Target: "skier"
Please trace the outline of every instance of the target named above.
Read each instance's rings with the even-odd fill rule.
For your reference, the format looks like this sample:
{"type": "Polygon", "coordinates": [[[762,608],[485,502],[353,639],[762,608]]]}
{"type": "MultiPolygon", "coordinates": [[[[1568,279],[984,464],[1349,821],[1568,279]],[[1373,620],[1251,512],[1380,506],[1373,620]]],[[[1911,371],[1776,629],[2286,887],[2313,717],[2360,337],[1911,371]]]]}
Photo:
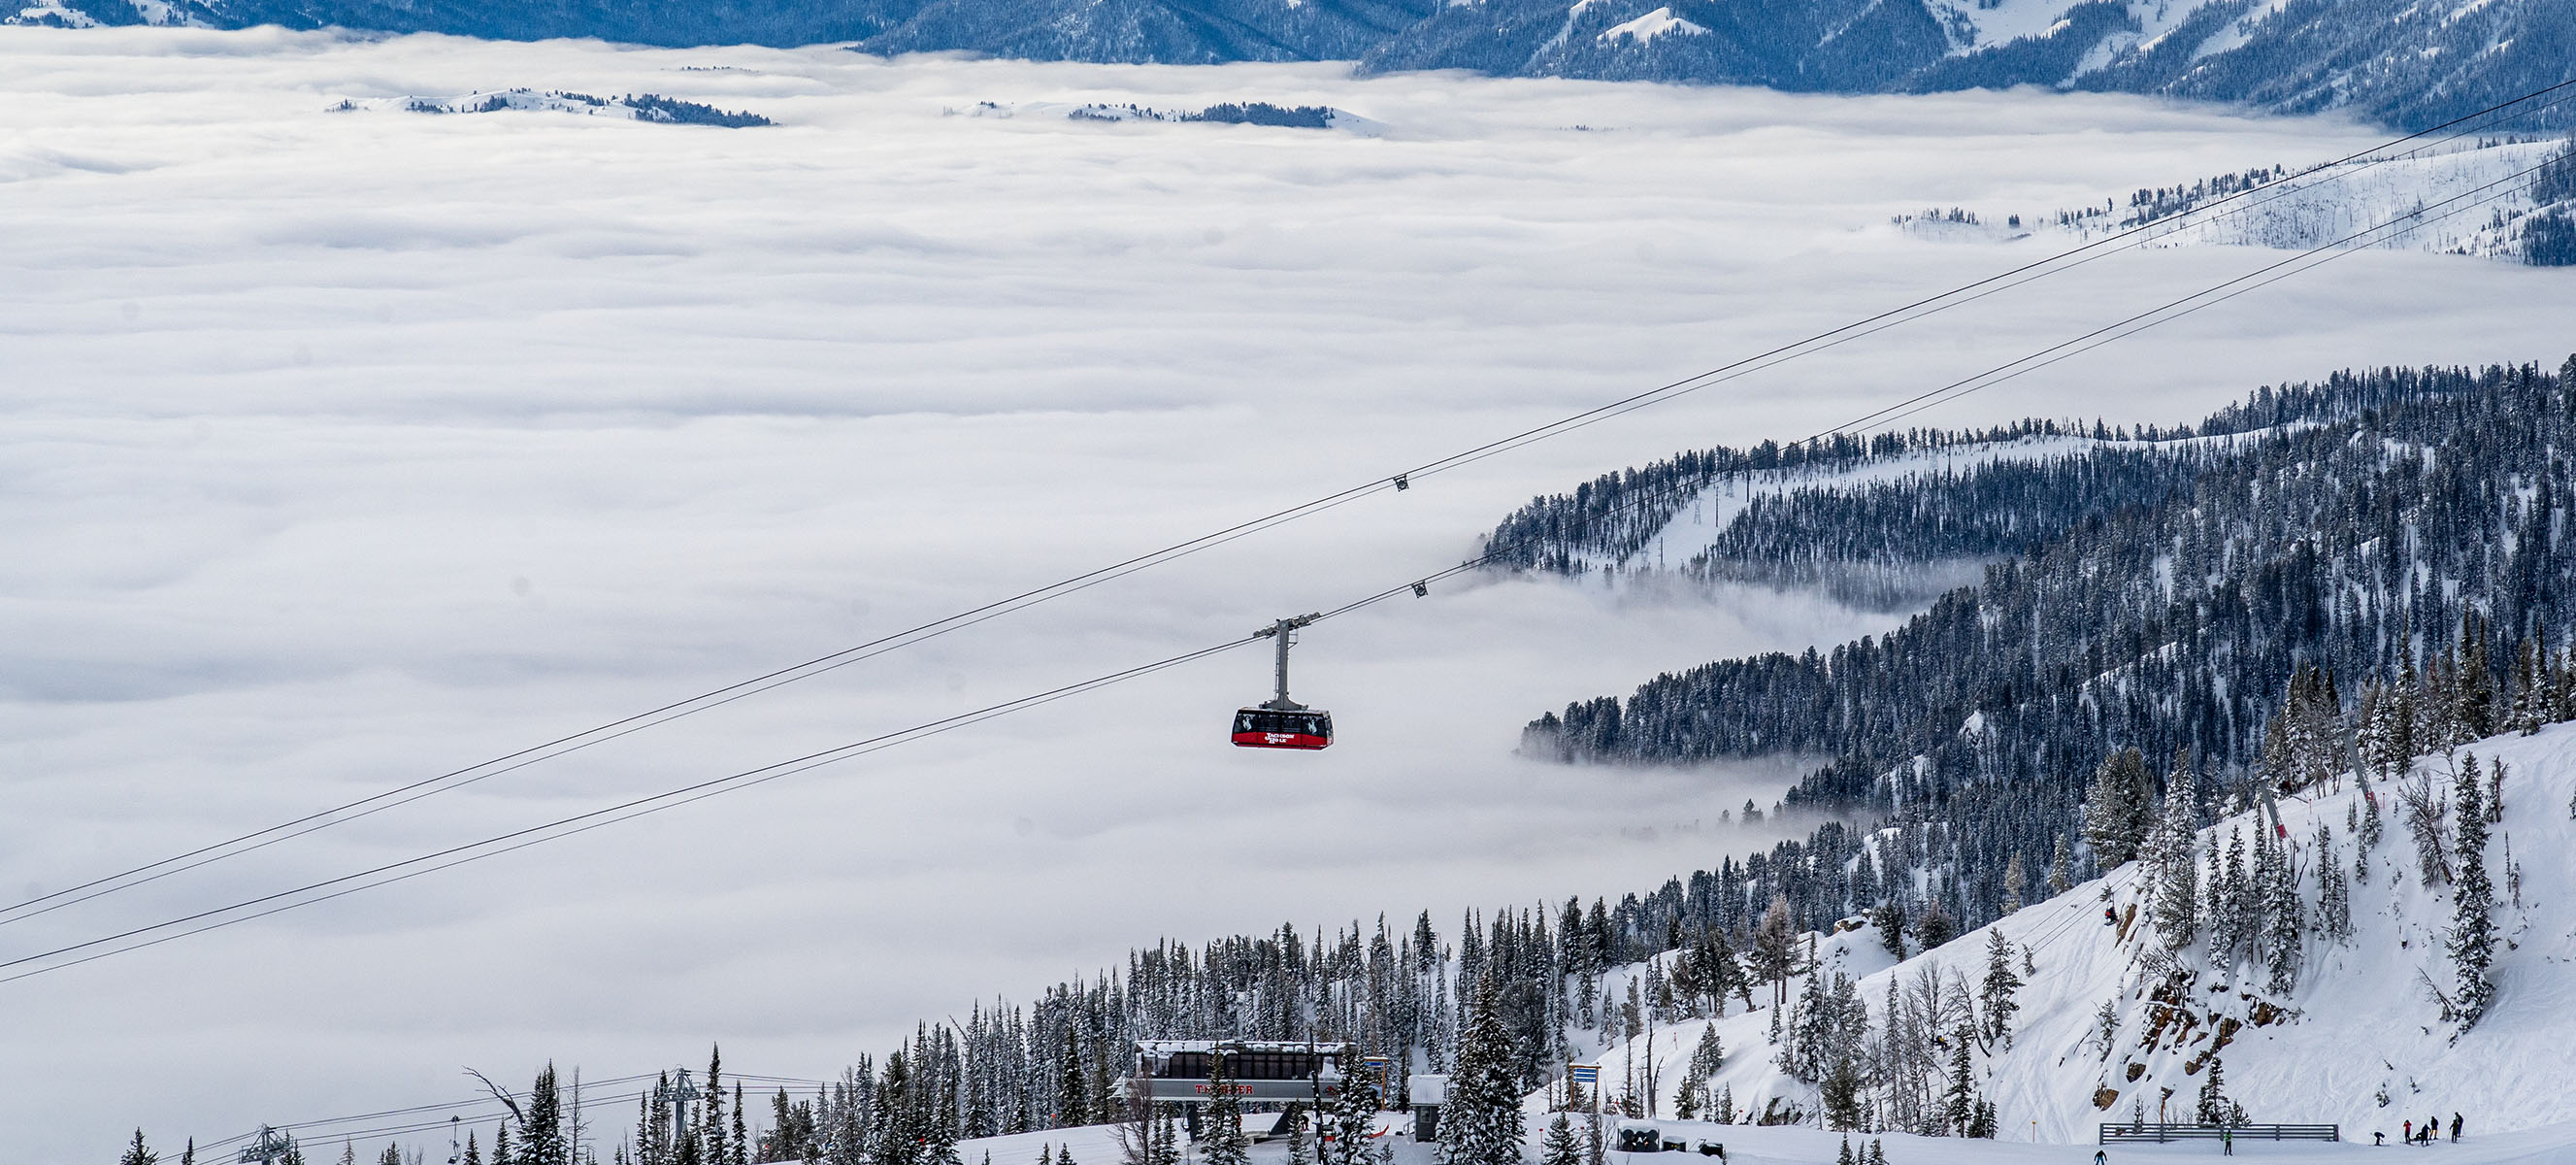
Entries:
{"type": "Polygon", "coordinates": [[[2114,909],[2106,906],[2103,911],[2104,925],[2116,925],[2116,914],[2114,909]]]}
{"type": "Polygon", "coordinates": [[[2450,1124],[2450,1141],[2456,1143],[2460,1141],[2462,1129],[2462,1117],[2456,1110],[2450,1124]]]}
{"type": "Polygon", "coordinates": [[[2221,1129],[2221,1139],[2223,1151],[2223,1155],[2233,1155],[2233,1138],[2232,1125],[2221,1129]]]}
{"type": "Polygon", "coordinates": [[[2097,1149],[2095,1160],[2095,1165],[2107,1165],[2107,1156],[2106,1151],[2097,1149]]]}
{"type": "Polygon", "coordinates": [[[2414,1138],[2412,1119],[2408,1119],[2402,1122],[2401,1143],[2411,1143],[2414,1138]]]}
{"type": "Polygon", "coordinates": [[[2384,1147],[2384,1131],[2373,1130],[2374,1142],[2374,1147],[2384,1147]]]}

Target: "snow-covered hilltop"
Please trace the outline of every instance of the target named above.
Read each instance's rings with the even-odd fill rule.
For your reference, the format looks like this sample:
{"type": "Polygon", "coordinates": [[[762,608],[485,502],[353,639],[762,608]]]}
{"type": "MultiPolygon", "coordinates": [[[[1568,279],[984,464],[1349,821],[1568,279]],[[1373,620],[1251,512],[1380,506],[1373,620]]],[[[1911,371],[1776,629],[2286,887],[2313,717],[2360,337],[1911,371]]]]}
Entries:
{"type": "Polygon", "coordinates": [[[2576,265],[2576,143],[2547,139],[2476,142],[2396,156],[2366,158],[2294,171],[2277,165],[2137,191],[2095,206],[2041,212],[1953,208],[1896,216],[1894,226],[1914,237],[1948,242],[2011,242],[2035,238],[2054,248],[2145,230],[2130,241],[2142,246],[2230,245],[2301,249],[2333,245],[2413,250],[2504,259],[2541,266],[2576,265]]]}
{"type": "Polygon", "coordinates": [[[769,118],[745,111],[727,111],[705,104],[651,94],[626,94],[607,98],[576,92],[521,87],[440,97],[412,96],[344,99],[329,107],[331,112],[403,112],[425,114],[482,114],[516,111],[554,112],[668,124],[686,124],[736,128],[771,125],[769,118]]]}
{"type": "MultiPolygon", "coordinates": [[[[2101,1122],[2198,1119],[2214,1076],[2225,1101],[2259,1123],[2337,1123],[2351,1142],[2460,1112],[2471,1136],[2576,1123],[2576,867],[2563,858],[2576,844],[2576,725],[2562,724],[2419,758],[2406,778],[2359,787],[2349,777],[2277,801],[2277,819],[2258,804],[2189,834],[2194,910],[2158,920],[2158,889],[2182,884],[2180,848],[2139,860],[1898,962],[1879,922],[1798,940],[1816,969],[1786,978],[1787,1009],[1770,1010],[1767,984],[1706,1019],[1706,1001],[1676,998],[1675,1009],[1700,1012],[1609,1043],[1597,1053],[1605,1081],[1652,1082],[1658,1115],[1721,1113],[1749,1123],[1765,1111],[1820,1125],[1832,1104],[1833,1064],[1849,1058],[1862,1082],[1856,1100],[1867,1126],[1944,1119],[1964,1030],[1974,1101],[1991,1103],[1998,1138],[2089,1143],[2101,1122]],[[2458,1015],[2463,979],[2455,950],[2465,869],[2456,778],[2478,775],[2477,801],[2503,794],[2482,858],[2493,898],[2492,1001],[2472,1026],[2458,1015]],[[2430,835],[2444,844],[2436,853],[2410,837],[2408,802],[2441,808],[2430,835]],[[1689,1067],[1703,1038],[1722,1044],[1724,1064],[1701,1079],[1689,1067]],[[1863,1005],[1866,1025],[1838,1025],[1837,994],[1863,1005]],[[1991,971],[1998,963],[2019,986],[2000,988],[1991,971]],[[2268,890],[2256,868],[2283,872],[2268,890]],[[2222,893],[2207,885],[2214,859],[2222,893]]],[[[1624,971],[1651,999],[1673,981],[1681,951],[1624,971]]],[[[2576,1132],[2547,1152],[2576,1154],[2576,1132]]]]}

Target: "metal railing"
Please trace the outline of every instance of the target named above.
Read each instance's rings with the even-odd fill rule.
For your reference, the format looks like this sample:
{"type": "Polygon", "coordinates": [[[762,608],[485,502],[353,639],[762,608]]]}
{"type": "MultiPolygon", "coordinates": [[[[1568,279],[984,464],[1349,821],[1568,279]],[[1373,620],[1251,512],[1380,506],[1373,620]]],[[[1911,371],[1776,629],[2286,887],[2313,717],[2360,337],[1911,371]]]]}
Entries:
{"type": "Polygon", "coordinates": [[[2164,1143],[2181,1140],[2216,1140],[2231,1132],[2236,1140],[2295,1140],[2340,1141],[2339,1124],[2243,1124],[2235,1125],[2123,1122],[2100,1124],[2098,1143],[2164,1143]]]}

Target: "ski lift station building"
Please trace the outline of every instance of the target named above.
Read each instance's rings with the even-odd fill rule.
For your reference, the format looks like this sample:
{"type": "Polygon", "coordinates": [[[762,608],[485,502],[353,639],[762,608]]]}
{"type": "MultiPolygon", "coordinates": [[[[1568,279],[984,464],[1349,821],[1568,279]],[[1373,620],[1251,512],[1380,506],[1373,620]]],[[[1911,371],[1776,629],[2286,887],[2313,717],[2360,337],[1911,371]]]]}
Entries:
{"type": "Polygon", "coordinates": [[[1347,1077],[1345,1066],[1357,1063],[1354,1044],[1332,1042],[1211,1040],[1137,1041],[1127,1078],[1121,1082],[1121,1090],[1131,1095],[1141,1086],[1150,1101],[1197,1106],[1211,1099],[1209,1077],[1220,1056],[1233,1092],[1242,1102],[1260,1104],[1309,1103],[1338,1097],[1347,1077]]]}

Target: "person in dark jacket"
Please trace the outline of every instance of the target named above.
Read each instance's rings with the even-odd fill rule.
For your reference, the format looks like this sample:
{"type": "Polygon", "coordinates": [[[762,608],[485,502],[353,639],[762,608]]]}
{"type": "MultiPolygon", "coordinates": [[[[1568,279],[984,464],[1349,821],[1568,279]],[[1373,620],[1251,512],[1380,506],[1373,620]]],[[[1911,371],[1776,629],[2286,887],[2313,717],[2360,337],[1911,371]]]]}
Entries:
{"type": "Polygon", "coordinates": [[[2449,1135],[2450,1142],[2456,1143],[2460,1141],[2462,1130],[2462,1117],[2456,1110],[2450,1122],[2449,1135]]]}

